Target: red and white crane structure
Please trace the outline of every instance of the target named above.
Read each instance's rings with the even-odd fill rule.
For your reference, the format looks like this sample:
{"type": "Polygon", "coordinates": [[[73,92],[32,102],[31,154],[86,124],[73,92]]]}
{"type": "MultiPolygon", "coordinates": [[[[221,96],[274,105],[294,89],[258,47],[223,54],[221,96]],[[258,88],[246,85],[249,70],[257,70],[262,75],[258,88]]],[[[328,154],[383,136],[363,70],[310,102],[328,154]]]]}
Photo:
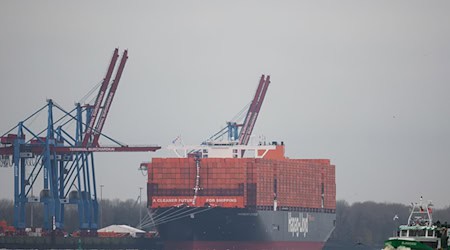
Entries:
{"type": "Polygon", "coordinates": [[[20,231],[25,229],[25,205],[30,202],[39,202],[44,203],[44,229],[48,231],[62,229],[64,225],[64,204],[78,204],[80,227],[82,233],[95,234],[98,227],[98,208],[94,161],[94,152],[153,152],[161,148],[155,145],[139,146],[131,146],[120,143],[108,136],[104,135],[102,131],[125,66],[128,56],[127,49],[123,54],[113,82],[109,84],[117,61],[119,57],[118,49],[115,49],[105,77],[102,82],[97,96],[94,105],[82,105],[78,103],[72,111],[68,112],[51,100],[47,100],[47,104],[0,137],[0,159],[9,159],[14,169],[14,226],[20,231]],[[46,128],[37,132],[24,124],[47,108],[48,115],[46,128]],[[43,187],[39,198],[28,196],[38,176],[43,176],[43,187]],[[112,141],[115,145],[107,146],[98,145],[101,136],[112,141]],[[70,133],[68,129],[71,121],[76,123],[75,133],[70,133]],[[60,116],[56,117],[54,110],[60,111],[60,116]],[[61,124],[55,129],[57,123],[61,124]],[[15,129],[18,133],[12,133],[15,129]],[[28,141],[25,137],[31,137],[28,141]]]}
{"type": "MultiPolygon", "coordinates": [[[[225,158],[229,157],[238,158],[244,157],[244,153],[249,152],[248,156],[254,157],[256,158],[263,157],[265,153],[259,155],[257,151],[266,152],[270,149],[275,148],[271,145],[260,145],[256,146],[248,145],[258,117],[270,83],[270,76],[262,74],[254,96],[249,106],[243,124],[238,123],[237,119],[227,122],[227,126],[223,128],[201,144],[202,145],[191,145],[183,146],[170,145],[168,148],[174,151],[178,157],[186,157],[193,156],[201,158],[212,157],[225,158]],[[228,133],[228,140],[223,142],[223,136],[228,133]]],[[[243,109],[238,116],[239,116],[243,113],[245,109],[243,109]]]]}
{"type": "Polygon", "coordinates": [[[251,103],[245,119],[240,132],[238,140],[238,145],[248,145],[249,140],[252,133],[263,102],[270,82],[270,76],[264,77],[266,76],[262,75],[256,92],[254,97],[251,103]]]}

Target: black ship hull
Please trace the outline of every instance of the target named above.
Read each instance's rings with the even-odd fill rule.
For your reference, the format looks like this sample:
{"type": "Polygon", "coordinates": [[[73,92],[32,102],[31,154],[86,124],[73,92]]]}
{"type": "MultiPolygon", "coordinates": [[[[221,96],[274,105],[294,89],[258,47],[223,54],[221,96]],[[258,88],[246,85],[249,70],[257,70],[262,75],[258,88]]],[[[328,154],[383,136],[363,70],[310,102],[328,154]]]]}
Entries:
{"type": "Polygon", "coordinates": [[[274,250],[281,249],[285,250],[290,249],[298,250],[303,249],[313,250],[322,248],[334,228],[335,222],[335,210],[305,208],[291,209],[296,211],[253,210],[240,208],[208,208],[172,207],[155,209],[153,213],[153,222],[165,243],[166,249],[177,250],[237,249],[244,250],[269,249],[274,250]]]}

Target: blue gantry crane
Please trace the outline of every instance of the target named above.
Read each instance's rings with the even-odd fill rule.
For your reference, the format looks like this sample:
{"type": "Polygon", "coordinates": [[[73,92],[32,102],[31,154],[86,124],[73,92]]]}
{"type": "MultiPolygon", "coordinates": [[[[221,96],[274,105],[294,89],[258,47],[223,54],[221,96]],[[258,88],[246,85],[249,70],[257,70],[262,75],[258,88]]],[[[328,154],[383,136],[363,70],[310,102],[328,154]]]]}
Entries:
{"type": "Polygon", "coordinates": [[[26,219],[25,209],[28,203],[36,202],[44,205],[43,228],[48,232],[53,231],[62,232],[64,225],[64,206],[69,205],[77,205],[79,216],[79,227],[82,235],[95,235],[98,228],[98,207],[95,172],[94,157],[94,152],[153,152],[161,148],[155,145],[141,146],[131,146],[121,143],[102,133],[103,128],[128,57],[126,49],[123,53],[114,79],[110,85],[112,75],[119,56],[119,50],[115,49],[105,77],[102,82],[97,96],[94,105],[84,105],[77,103],[71,111],[67,111],[51,99],[44,106],[9,130],[0,137],[0,163],[9,163],[14,169],[14,225],[18,232],[24,232],[26,227],[26,219]],[[43,112],[47,112],[47,120],[45,129],[35,130],[25,124],[43,112]],[[30,192],[40,176],[42,180],[42,189],[38,197],[33,197],[30,192]],[[110,146],[99,146],[99,140],[100,136],[109,140],[113,144],[110,146]],[[76,125],[74,131],[70,131],[72,123],[76,125]]]}

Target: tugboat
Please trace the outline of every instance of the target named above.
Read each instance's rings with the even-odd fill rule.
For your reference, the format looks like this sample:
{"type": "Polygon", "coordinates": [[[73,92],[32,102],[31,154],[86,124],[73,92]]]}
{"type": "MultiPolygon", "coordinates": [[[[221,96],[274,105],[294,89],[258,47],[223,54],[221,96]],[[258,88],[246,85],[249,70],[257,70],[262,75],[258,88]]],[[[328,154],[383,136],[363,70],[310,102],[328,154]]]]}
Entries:
{"type": "Polygon", "coordinates": [[[408,224],[399,226],[399,229],[396,237],[390,237],[384,244],[384,250],[399,249],[424,250],[449,250],[448,243],[449,233],[447,224],[442,225],[438,220],[434,225],[432,219],[432,204],[430,201],[425,207],[421,197],[419,202],[412,203],[412,209],[408,219],[408,224]]]}

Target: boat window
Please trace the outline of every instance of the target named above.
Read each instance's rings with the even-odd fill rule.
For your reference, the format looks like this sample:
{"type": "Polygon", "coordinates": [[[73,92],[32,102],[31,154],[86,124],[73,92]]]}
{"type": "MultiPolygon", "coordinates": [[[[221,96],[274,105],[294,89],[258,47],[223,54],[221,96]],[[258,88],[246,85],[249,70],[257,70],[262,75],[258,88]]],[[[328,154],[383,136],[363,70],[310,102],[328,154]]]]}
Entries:
{"type": "Polygon", "coordinates": [[[433,230],[427,230],[427,236],[429,237],[433,237],[433,230]]]}
{"type": "Polygon", "coordinates": [[[418,230],[418,236],[425,236],[425,230],[418,230]]]}
{"type": "Polygon", "coordinates": [[[409,235],[410,237],[417,236],[417,230],[409,230],[409,235]]]}
{"type": "Polygon", "coordinates": [[[401,230],[401,236],[402,236],[406,237],[407,235],[407,230],[401,230]]]}

